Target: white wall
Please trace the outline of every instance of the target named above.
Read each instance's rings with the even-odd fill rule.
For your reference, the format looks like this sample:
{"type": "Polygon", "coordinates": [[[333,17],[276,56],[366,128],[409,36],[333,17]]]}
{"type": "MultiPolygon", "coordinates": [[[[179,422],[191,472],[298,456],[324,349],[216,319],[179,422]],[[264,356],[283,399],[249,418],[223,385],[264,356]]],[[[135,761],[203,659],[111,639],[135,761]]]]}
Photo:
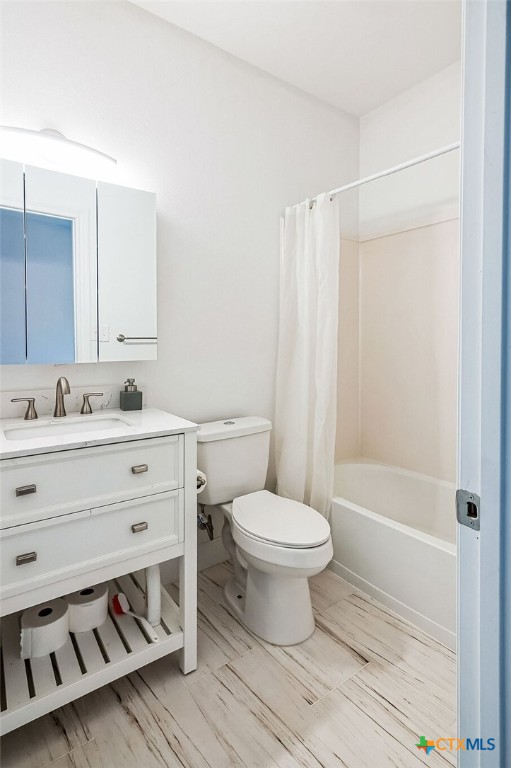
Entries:
{"type": "MultiPolygon", "coordinates": [[[[396,165],[458,141],[460,137],[461,70],[459,64],[455,64],[362,117],[360,124],[360,160],[361,176],[366,176],[396,165]]],[[[360,209],[359,234],[361,240],[372,239],[380,236],[458,217],[459,213],[459,151],[458,150],[360,187],[359,205],[360,209]]]]}
{"type": "Polygon", "coordinates": [[[360,122],[360,176],[366,176],[459,140],[460,136],[461,70],[459,62],[443,70],[361,117],[360,122]]]}
{"type": "Polygon", "coordinates": [[[38,128],[55,127],[71,138],[99,148],[119,159],[117,182],[155,191],[158,199],[158,246],[159,360],[154,363],[2,367],[2,390],[52,387],[59,375],[66,375],[72,386],[122,383],[131,374],[143,384],[145,402],[197,421],[253,413],[272,418],[277,335],[279,253],[279,217],[285,206],[358,177],[358,122],[126,2],[38,2],[2,3],[2,123],[38,128]]]}

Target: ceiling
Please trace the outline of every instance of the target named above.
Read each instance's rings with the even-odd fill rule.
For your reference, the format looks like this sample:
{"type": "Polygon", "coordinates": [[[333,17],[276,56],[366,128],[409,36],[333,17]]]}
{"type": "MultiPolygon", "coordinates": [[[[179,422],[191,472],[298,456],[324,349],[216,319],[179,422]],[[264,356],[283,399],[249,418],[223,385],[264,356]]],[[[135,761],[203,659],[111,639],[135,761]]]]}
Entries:
{"type": "Polygon", "coordinates": [[[353,115],[362,115],[458,60],[461,47],[461,0],[226,0],[192,0],[177,2],[173,0],[134,0],[135,4],[278,78],[353,115]]]}

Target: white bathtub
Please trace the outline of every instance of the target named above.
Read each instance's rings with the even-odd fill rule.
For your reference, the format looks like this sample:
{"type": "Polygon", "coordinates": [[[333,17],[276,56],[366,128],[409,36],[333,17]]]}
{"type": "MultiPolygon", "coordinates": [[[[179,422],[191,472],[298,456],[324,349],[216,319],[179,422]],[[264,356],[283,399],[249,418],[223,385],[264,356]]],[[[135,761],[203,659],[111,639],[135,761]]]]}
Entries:
{"type": "Polygon", "coordinates": [[[391,466],[361,461],[339,463],[335,469],[335,489],[330,519],[334,550],[334,557],[330,567],[335,572],[451,648],[455,648],[456,610],[455,484],[450,483],[391,466]]]}

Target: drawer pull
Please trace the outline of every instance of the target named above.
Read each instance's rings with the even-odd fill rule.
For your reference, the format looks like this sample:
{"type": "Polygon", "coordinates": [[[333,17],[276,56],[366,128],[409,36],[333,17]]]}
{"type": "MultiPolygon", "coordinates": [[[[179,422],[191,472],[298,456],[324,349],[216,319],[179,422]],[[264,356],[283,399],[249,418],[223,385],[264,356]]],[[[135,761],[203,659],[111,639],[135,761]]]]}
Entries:
{"type": "Polygon", "coordinates": [[[30,494],[36,493],[36,486],[35,484],[31,484],[29,485],[21,486],[16,488],[16,497],[22,496],[30,494]]]}
{"type": "Polygon", "coordinates": [[[138,533],[144,531],[148,529],[148,523],[146,522],[140,522],[140,523],[132,525],[131,528],[133,533],[138,533]]]}
{"type": "Polygon", "coordinates": [[[37,553],[35,552],[31,552],[19,555],[16,558],[16,566],[23,565],[37,560],[37,553]]]}
{"type": "Polygon", "coordinates": [[[143,473],[148,471],[148,464],[142,464],[138,465],[132,466],[131,470],[133,474],[136,474],[143,473]]]}

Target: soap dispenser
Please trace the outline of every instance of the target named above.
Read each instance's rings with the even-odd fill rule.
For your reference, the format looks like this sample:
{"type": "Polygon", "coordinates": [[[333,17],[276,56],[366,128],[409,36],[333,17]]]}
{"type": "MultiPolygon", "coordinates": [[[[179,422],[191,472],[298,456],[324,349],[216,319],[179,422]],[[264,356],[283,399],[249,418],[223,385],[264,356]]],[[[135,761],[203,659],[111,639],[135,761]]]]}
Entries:
{"type": "Polygon", "coordinates": [[[142,392],[138,390],[137,386],[134,378],[128,378],[125,382],[125,390],[120,392],[120,407],[123,411],[140,410],[142,409],[142,392]]]}

